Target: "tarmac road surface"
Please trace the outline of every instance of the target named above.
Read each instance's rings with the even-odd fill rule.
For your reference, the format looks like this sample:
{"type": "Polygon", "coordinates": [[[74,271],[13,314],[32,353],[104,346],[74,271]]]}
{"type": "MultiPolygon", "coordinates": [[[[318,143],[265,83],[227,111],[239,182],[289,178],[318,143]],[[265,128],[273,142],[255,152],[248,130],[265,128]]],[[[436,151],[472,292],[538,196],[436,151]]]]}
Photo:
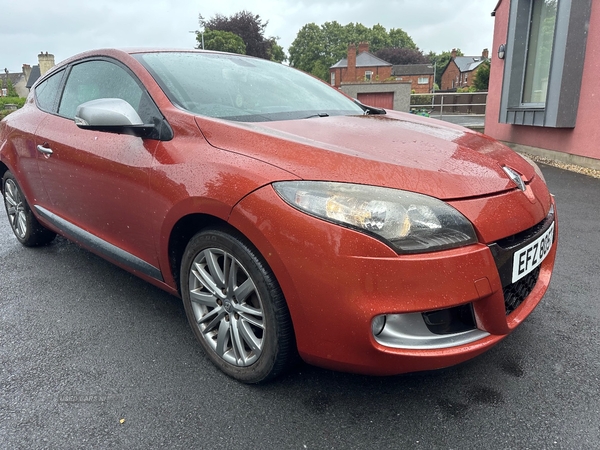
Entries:
{"type": "Polygon", "coordinates": [[[405,449],[566,449],[600,449],[600,180],[544,165],[547,182],[557,199],[560,228],[558,261],[551,286],[543,302],[514,333],[489,352],[465,364],[435,372],[383,378],[337,373],[302,365],[267,386],[246,386],[226,377],[211,365],[192,336],[180,301],[62,238],[42,249],[23,249],[11,234],[3,209],[0,215],[0,449],[112,448],[311,449],[388,448],[405,449]]]}

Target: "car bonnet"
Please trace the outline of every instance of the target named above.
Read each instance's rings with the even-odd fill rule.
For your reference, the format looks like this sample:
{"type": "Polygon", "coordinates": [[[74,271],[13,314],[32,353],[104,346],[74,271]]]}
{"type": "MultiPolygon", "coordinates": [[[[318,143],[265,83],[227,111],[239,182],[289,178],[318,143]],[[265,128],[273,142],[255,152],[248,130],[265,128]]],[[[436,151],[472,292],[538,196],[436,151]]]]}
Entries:
{"type": "Polygon", "coordinates": [[[440,121],[394,112],[386,115],[315,117],[309,119],[254,123],[243,123],[196,117],[197,123],[209,143],[218,148],[236,152],[264,161],[281,168],[303,179],[347,182],[396,188],[425,194],[447,200],[487,195],[515,189],[516,185],[503,170],[504,165],[517,171],[527,183],[536,175],[533,168],[513,151],[497,141],[478,133],[440,121]]]}

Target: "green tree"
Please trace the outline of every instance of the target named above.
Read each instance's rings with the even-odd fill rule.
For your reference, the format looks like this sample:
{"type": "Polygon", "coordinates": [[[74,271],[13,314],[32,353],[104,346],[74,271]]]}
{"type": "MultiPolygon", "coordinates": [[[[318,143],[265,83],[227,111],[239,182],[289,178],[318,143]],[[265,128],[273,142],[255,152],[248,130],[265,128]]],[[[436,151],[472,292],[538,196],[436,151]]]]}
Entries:
{"type": "Polygon", "coordinates": [[[231,32],[218,30],[213,30],[207,29],[202,37],[202,33],[197,33],[198,46],[195,48],[202,48],[202,41],[204,41],[204,48],[208,50],[213,50],[241,54],[246,54],[246,46],[241,37],[231,32]]]}
{"type": "Polygon", "coordinates": [[[276,42],[278,38],[274,37],[270,38],[271,42],[271,46],[269,52],[270,60],[280,63],[288,59],[285,52],[282,46],[281,46],[276,42]]]}
{"type": "Polygon", "coordinates": [[[489,86],[490,66],[490,61],[484,61],[477,69],[474,77],[473,84],[477,91],[487,91],[489,86]]]}
{"type": "Polygon", "coordinates": [[[222,31],[232,33],[240,37],[245,45],[245,53],[249,55],[265,59],[271,59],[275,56],[281,58],[280,49],[272,49],[273,45],[276,44],[277,38],[271,37],[265,37],[265,31],[268,21],[263,22],[259,15],[254,15],[247,10],[243,10],[228,17],[217,13],[212,19],[205,19],[200,13],[199,18],[200,25],[205,31],[205,47],[206,45],[206,34],[209,30],[214,31],[222,31]]]}
{"type": "Polygon", "coordinates": [[[326,55],[326,47],[332,47],[333,43],[325,41],[325,34],[322,28],[314,23],[310,23],[303,26],[298,33],[296,38],[288,49],[289,53],[289,61],[290,65],[304,71],[318,76],[315,69],[318,63],[323,60],[332,60],[331,55],[326,55]]]}
{"type": "Polygon", "coordinates": [[[369,42],[369,52],[374,53],[381,49],[398,45],[414,49],[418,48],[407,33],[400,29],[393,29],[389,32],[379,24],[369,28],[359,23],[349,23],[344,26],[333,20],[333,22],[326,22],[320,26],[313,23],[306,24],[299,31],[289,50],[289,61],[290,65],[326,80],[329,78],[329,68],[341,59],[346,57],[348,45],[352,43],[369,42]]]}
{"type": "Polygon", "coordinates": [[[389,30],[389,34],[391,41],[390,47],[417,49],[416,45],[410,36],[403,30],[399,28],[389,30]]]}

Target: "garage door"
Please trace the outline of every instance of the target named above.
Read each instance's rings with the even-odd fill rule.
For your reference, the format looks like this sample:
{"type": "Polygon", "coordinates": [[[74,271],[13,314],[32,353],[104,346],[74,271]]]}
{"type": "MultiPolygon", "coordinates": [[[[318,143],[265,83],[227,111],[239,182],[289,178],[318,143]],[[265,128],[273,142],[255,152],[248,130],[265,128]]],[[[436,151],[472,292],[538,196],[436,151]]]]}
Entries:
{"type": "Polygon", "coordinates": [[[386,92],[382,93],[359,93],[356,98],[362,103],[370,106],[388,109],[393,109],[394,93],[392,92],[386,92]]]}

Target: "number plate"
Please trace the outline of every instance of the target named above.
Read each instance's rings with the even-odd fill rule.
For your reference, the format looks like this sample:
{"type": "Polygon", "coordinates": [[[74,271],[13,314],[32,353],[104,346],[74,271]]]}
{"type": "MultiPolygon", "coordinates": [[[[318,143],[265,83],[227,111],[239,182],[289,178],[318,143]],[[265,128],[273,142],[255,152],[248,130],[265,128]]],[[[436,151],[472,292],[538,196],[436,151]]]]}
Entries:
{"type": "Polygon", "coordinates": [[[541,264],[548,254],[552,245],[555,226],[554,221],[546,232],[541,236],[530,244],[515,253],[513,257],[513,262],[512,283],[514,283],[528,274],[541,264]]]}

